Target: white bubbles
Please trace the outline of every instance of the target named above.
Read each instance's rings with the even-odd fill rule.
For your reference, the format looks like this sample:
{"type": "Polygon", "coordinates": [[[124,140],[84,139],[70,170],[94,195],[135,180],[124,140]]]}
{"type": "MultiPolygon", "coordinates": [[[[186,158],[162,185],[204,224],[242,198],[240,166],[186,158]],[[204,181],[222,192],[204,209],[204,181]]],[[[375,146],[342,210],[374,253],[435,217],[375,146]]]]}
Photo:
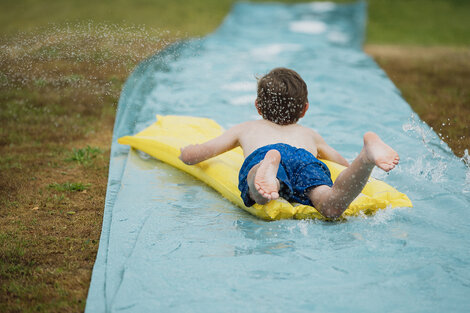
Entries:
{"type": "Polygon", "coordinates": [[[348,35],[342,32],[338,31],[330,31],[327,36],[327,38],[330,42],[343,44],[348,42],[350,38],[348,35]]]}
{"type": "Polygon", "coordinates": [[[279,45],[268,45],[270,46],[265,46],[256,48],[251,51],[252,54],[258,56],[269,56],[276,55],[282,52],[283,50],[281,46],[279,45]]]}
{"type": "Polygon", "coordinates": [[[297,44],[269,44],[271,45],[260,46],[250,51],[250,54],[256,57],[264,58],[276,56],[283,52],[291,51],[297,51],[301,49],[301,46],[297,44]]]}
{"type": "Polygon", "coordinates": [[[309,235],[309,226],[311,223],[311,221],[309,220],[300,220],[294,224],[294,227],[291,227],[289,230],[293,233],[297,231],[305,237],[308,237],[309,235]]]}
{"type": "Polygon", "coordinates": [[[295,32],[309,34],[315,35],[324,33],[327,29],[327,25],[320,21],[316,21],[310,20],[308,21],[297,21],[290,23],[289,28],[292,32],[295,32]]]}
{"type": "Polygon", "coordinates": [[[329,12],[335,9],[336,8],[336,4],[332,2],[314,2],[310,4],[311,9],[316,12],[320,13],[329,12]]]}
{"type": "Polygon", "coordinates": [[[376,213],[372,216],[368,218],[368,219],[372,225],[377,225],[388,224],[395,216],[397,212],[400,208],[392,209],[391,207],[387,207],[387,208],[376,211],[376,213]]]}
{"type": "Polygon", "coordinates": [[[222,85],[221,89],[229,91],[247,91],[251,92],[256,91],[256,83],[252,81],[244,81],[240,82],[234,82],[222,85]]]}
{"type": "Polygon", "coordinates": [[[256,95],[242,95],[244,96],[240,96],[229,99],[230,104],[237,106],[254,105],[254,102],[256,98],[256,95]]]}

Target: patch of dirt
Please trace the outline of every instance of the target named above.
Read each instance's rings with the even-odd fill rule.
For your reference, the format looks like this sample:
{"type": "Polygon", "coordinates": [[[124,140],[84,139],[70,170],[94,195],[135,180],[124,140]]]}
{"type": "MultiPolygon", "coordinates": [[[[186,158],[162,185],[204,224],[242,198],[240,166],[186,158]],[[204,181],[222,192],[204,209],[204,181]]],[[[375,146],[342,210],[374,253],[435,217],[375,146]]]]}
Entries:
{"type": "Polygon", "coordinates": [[[106,191],[110,149],[115,112],[122,85],[136,64],[167,44],[167,39],[150,38],[144,34],[128,32],[125,37],[119,29],[114,33],[108,29],[106,34],[89,34],[80,30],[44,34],[3,42],[0,54],[0,312],[79,312],[84,310],[91,274],[99,243],[106,191]],[[83,163],[70,160],[74,149],[86,149],[87,145],[101,153],[83,163]],[[89,186],[85,191],[57,191],[51,184],[77,183],[89,186]]]}

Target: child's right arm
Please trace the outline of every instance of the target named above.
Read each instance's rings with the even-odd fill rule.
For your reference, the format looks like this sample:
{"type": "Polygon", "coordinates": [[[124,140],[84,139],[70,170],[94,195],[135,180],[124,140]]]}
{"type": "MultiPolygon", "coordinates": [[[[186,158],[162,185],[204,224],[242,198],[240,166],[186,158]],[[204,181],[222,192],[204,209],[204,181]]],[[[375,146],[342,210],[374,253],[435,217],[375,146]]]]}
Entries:
{"type": "Polygon", "coordinates": [[[191,145],[181,148],[181,153],[179,157],[185,164],[192,165],[196,164],[218,155],[239,146],[239,136],[241,129],[241,123],[231,128],[219,136],[202,144],[191,145]]]}

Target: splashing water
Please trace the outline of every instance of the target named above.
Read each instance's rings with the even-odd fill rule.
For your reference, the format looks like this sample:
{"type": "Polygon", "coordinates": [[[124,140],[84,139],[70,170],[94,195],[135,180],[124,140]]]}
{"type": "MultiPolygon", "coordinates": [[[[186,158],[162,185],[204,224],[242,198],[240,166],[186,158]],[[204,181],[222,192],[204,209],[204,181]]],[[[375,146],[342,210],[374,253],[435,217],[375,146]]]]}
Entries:
{"type": "Polygon", "coordinates": [[[65,143],[93,132],[97,125],[111,125],[123,82],[135,66],[149,55],[167,45],[172,37],[170,33],[139,27],[91,23],[53,25],[27,33],[22,33],[9,37],[0,37],[0,90],[2,97],[0,120],[4,129],[2,136],[3,142],[10,145],[20,144],[32,140],[43,143],[65,143]],[[18,133],[18,124],[26,126],[18,133]],[[102,121],[91,126],[93,119],[102,121]]]}
{"type": "Polygon", "coordinates": [[[422,142],[423,145],[431,157],[425,154],[419,155],[413,160],[413,164],[408,170],[411,175],[422,178],[423,181],[428,181],[441,184],[446,184],[445,188],[452,190],[459,190],[461,188],[462,193],[467,194],[469,189],[469,163],[468,150],[465,150],[464,156],[460,159],[466,168],[463,172],[465,173],[465,178],[461,186],[455,185],[456,180],[449,171],[449,159],[454,157],[452,150],[447,145],[444,141],[442,141],[424,121],[420,121],[416,114],[412,113],[408,123],[404,124],[402,127],[404,131],[422,142]]]}
{"type": "Polygon", "coordinates": [[[113,82],[102,82],[107,78],[105,74],[114,75],[127,75],[134,66],[149,55],[167,45],[176,36],[164,31],[159,31],[139,26],[123,26],[112,24],[84,22],[62,26],[50,25],[46,28],[26,33],[20,33],[10,38],[1,38],[0,45],[0,67],[1,71],[0,88],[16,88],[32,84],[39,87],[46,86],[57,88],[68,86],[76,88],[86,88],[92,93],[109,95],[116,92],[113,88],[113,82]]]}
{"type": "Polygon", "coordinates": [[[461,159],[461,160],[466,166],[466,173],[464,186],[463,193],[470,193],[470,156],[467,148],[464,152],[464,156],[461,159]]]}

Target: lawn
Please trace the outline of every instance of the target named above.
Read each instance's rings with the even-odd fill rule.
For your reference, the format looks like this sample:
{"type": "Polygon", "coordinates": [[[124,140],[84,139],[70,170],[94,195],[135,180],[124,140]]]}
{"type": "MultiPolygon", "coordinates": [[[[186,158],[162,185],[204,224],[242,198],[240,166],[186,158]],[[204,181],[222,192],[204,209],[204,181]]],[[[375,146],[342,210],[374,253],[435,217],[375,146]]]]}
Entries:
{"type": "MultiPolygon", "coordinates": [[[[81,0],[57,1],[3,0],[0,6],[0,312],[83,312],[100,235],[106,189],[111,139],[116,106],[123,83],[137,63],[174,41],[187,36],[203,36],[217,27],[229,10],[233,1],[221,0],[188,1],[132,0],[101,1],[81,0]]],[[[389,75],[413,108],[449,145],[460,158],[470,146],[470,18],[470,1],[453,0],[399,0],[373,0],[369,5],[368,37],[365,49],[389,75]]]]}

